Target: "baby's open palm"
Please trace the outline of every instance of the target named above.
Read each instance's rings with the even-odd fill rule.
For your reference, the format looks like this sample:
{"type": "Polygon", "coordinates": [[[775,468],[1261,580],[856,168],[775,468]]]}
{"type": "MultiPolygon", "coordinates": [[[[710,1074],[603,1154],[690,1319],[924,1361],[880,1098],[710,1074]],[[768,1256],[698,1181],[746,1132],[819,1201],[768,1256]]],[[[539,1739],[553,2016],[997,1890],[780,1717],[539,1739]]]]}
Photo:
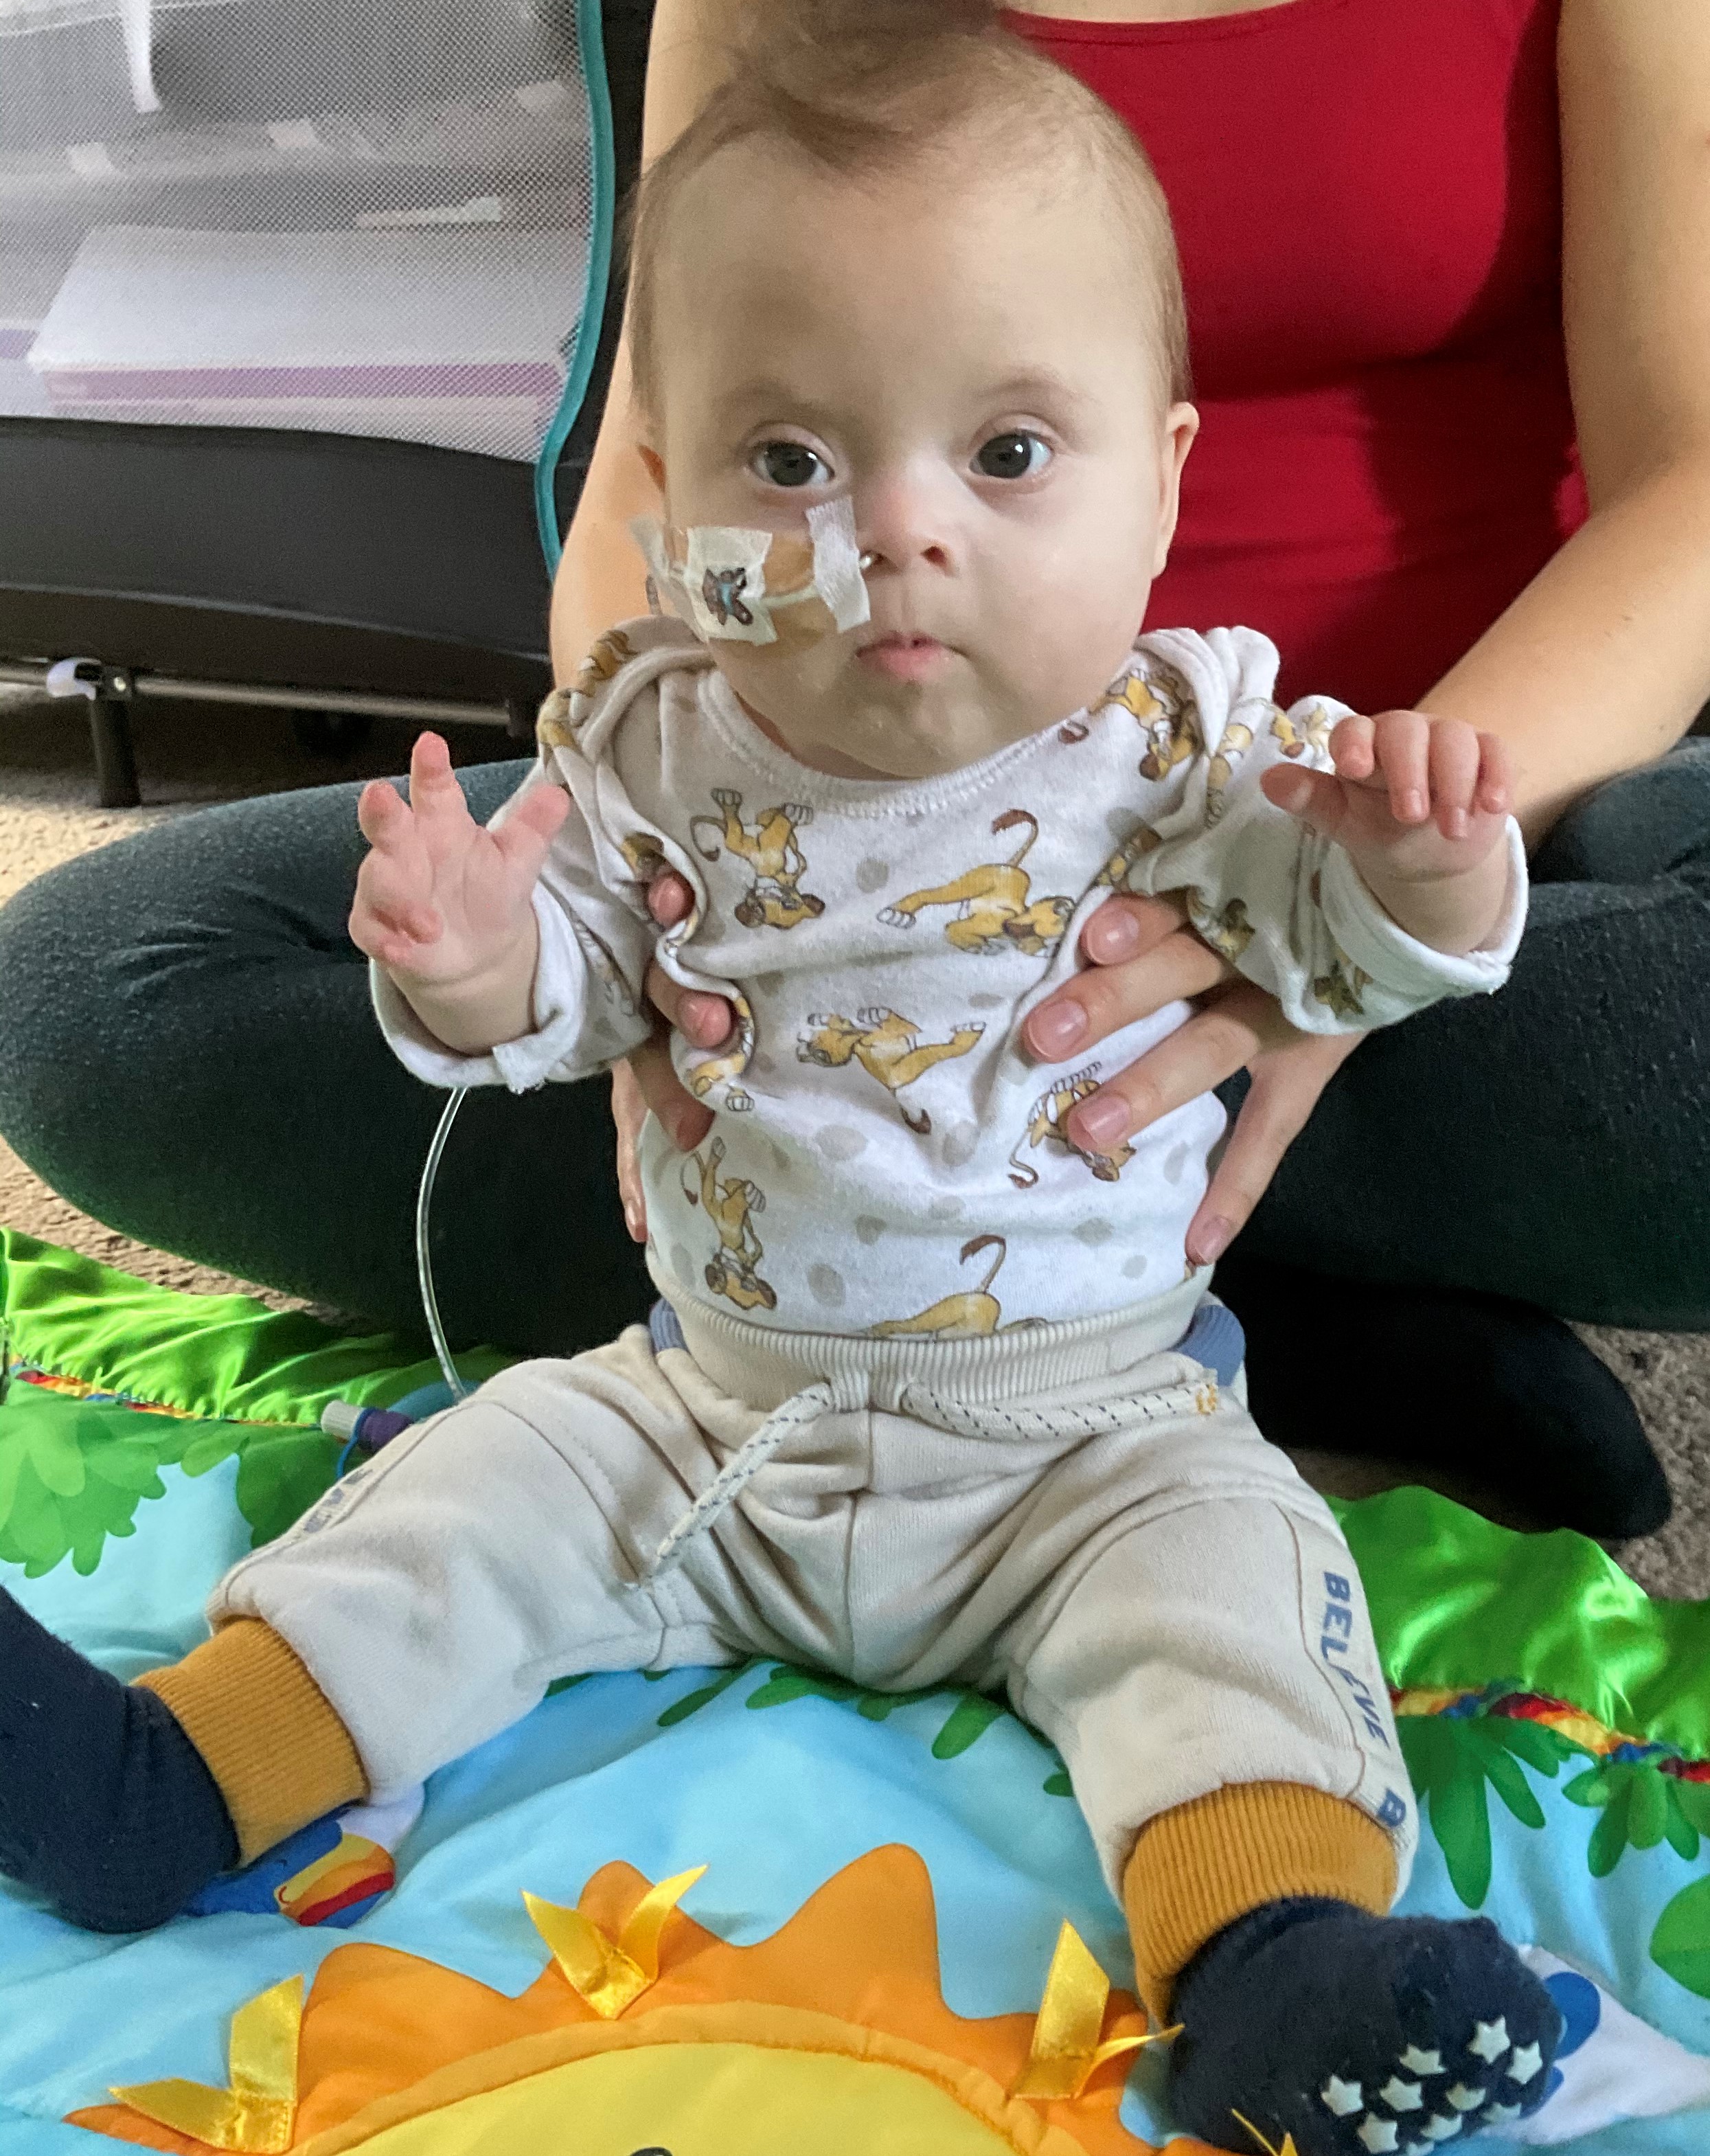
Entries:
{"type": "Polygon", "coordinates": [[[394,973],[442,988],[475,979],[503,962],[528,925],[532,889],[548,849],[568,809],[567,796],[555,786],[531,787],[497,829],[484,828],[471,817],[442,737],[429,732],[418,737],[411,758],[408,804],[387,781],[371,782],[358,800],[358,824],[372,846],[361,867],[348,927],[356,946],[394,973]]]}
{"type": "Polygon", "coordinates": [[[1283,763],[1266,770],[1261,783],[1268,798],[1340,844],[1360,866],[1395,882],[1430,882],[1462,874],[1485,859],[1501,836],[1511,803],[1511,768],[1501,739],[1452,719],[1393,711],[1376,716],[1349,716],[1338,723],[1328,740],[1334,775],[1283,763]]]}

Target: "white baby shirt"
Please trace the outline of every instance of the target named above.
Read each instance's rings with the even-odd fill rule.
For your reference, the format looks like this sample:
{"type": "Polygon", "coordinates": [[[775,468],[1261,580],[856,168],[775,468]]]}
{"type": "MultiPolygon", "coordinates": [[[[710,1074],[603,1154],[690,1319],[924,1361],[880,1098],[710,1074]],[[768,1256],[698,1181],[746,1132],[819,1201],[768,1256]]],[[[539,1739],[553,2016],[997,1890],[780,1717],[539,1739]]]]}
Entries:
{"type": "Polygon", "coordinates": [[[1450,957],[1408,936],[1369,895],[1347,855],[1266,800],[1258,778],[1280,757],[1328,769],[1327,733],[1346,707],[1322,698],[1276,706],[1276,649],[1248,629],[1146,633],[1102,702],[965,769],[922,781],[860,781],[812,772],[772,744],[745,714],[705,648],[678,622],[656,618],[603,638],[574,687],[542,708],[540,762],[524,785],[563,785],[574,802],[534,893],[541,941],[531,1033],[477,1057],[456,1055],[429,1034],[381,968],[372,969],[377,1012],[396,1053],[415,1074],[438,1086],[581,1079],[623,1055],[650,1032],[642,981],[651,957],[684,984],[730,996],[740,1014],[737,1047],[711,1056],[674,1040],[678,1072],[717,1115],[710,1137],[686,1158],[650,1118],[641,1147],[653,1276],[662,1291],[795,1331],[961,1337],[1109,1312],[1176,1286],[1225,1111],[1205,1094],[1106,1153],[1081,1151],[1066,1135],[1067,1110],[1189,1017],[1179,1002],[1104,1040],[1080,1063],[1042,1068],[1019,1045],[1024,1015],[1073,972],[1083,922],[1115,891],[1186,892],[1194,927],[1308,1030],[1327,1033],[1391,1024],[1444,996],[1491,992],[1506,979],[1526,914],[1525,853],[1510,819],[1508,901],[1487,948],[1450,957]],[[662,932],[645,911],[646,884],[661,860],[688,880],[696,901],[686,921],[662,932]]]}

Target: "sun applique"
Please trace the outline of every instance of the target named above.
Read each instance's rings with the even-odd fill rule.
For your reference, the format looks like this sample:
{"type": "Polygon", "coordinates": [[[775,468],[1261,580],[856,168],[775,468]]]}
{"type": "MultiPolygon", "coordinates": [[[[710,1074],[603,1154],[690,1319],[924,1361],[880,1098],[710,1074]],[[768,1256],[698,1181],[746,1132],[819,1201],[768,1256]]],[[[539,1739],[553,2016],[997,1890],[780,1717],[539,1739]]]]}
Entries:
{"type": "Polygon", "coordinates": [[[946,2006],[939,1989],[937,1927],[930,1877],[915,1851],[895,1845],[870,1853],[835,1876],[769,1938],[748,1947],[728,1945],[675,1906],[702,1875],[691,1871],[652,1886],[625,1864],[609,1864],[590,1880],[575,1910],[525,1897],[550,1957],[540,1977],[515,1999],[408,1953],[358,1943],[336,1948],[323,1962],[306,1999],[299,1977],[251,1999],[233,2019],[227,2088],[171,2081],[113,2091],[116,2102],[74,2112],[68,2122],[133,2145],[197,2156],[211,2147],[303,2156],[1150,2156],[1118,2119],[1123,2076],[1111,2066],[1153,2040],[1134,2000],[1116,1993],[1072,1928],[1063,1926],[1039,2012],[964,2020],[946,2006]]]}

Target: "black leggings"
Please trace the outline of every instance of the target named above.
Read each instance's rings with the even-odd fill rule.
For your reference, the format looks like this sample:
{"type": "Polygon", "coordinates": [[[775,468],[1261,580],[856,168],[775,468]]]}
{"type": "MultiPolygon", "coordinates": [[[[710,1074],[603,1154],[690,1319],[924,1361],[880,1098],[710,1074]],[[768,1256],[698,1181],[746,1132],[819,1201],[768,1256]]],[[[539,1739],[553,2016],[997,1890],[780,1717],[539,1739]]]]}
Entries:
{"type": "MultiPolygon", "coordinates": [[[[383,1044],[369,1007],[366,965],[343,927],[362,853],[352,785],[247,801],[193,814],[65,864],[39,879],[0,913],[0,1131],[30,1165],[72,1203],[139,1240],[388,1324],[419,1331],[412,1229],[417,1178],[444,1097],[409,1078],[383,1044]]],[[[1365,1042],[1331,1085],[1237,1246],[1248,1254],[1338,1277],[1487,1290],[1581,1320],[1667,1329],[1710,1330],[1710,742],[1687,742],[1659,763],[1606,785],[1559,825],[1535,862],[1531,922],[1510,984],[1498,996],[1447,1003],[1365,1042]]],[[[555,1353],[598,1342],[644,1312],[650,1291],[617,1203],[606,1086],[590,1084],[470,1096],[443,1163],[435,1206],[435,1276],[452,1337],[555,1353]]],[[[487,817],[527,767],[483,765],[461,774],[475,814],[487,817]]]]}

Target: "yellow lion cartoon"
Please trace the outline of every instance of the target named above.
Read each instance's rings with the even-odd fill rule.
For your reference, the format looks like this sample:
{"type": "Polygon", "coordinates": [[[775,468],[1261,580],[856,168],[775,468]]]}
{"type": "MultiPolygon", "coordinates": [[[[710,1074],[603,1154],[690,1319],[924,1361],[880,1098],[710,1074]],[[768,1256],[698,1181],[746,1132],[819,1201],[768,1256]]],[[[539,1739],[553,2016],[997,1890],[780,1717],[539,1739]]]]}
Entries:
{"type": "MultiPolygon", "coordinates": [[[[737,1176],[720,1180],[716,1173],[726,1153],[722,1138],[713,1137],[704,1159],[698,1151],[691,1156],[699,1177],[698,1199],[716,1229],[721,1248],[703,1274],[709,1289],[746,1310],[758,1306],[771,1311],[777,1307],[777,1291],[757,1275],[757,1268],[764,1255],[763,1246],[753,1228],[752,1216],[765,1209],[764,1194],[751,1179],[737,1176]]],[[[682,1190],[691,1205],[697,1202],[697,1192],[685,1181],[682,1190]]]]}
{"type": "Polygon", "coordinates": [[[1276,711],[1270,728],[1271,734],[1281,743],[1281,754],[1293,760],[1311,751],[1320,757],[1327,757],[1330,734],[1333,726],[1329,715],[1322,704],[1313,705],[1302,729],[1297,727],[1289,716],[1279,709],[1276,711]]]}
{"type": "Polygon", "coordinates": [[[908,1335],[947,1338],[976,1337],[1030,1326],[1037,1321],[1022,1320],[1007,1327],[1001,1323],[1001,1306],[989,1290],[1008,1254],[1005,1237],[988,1234],[974,1237],[963,1245],[958,1261],[963,1263],[983,1250],[994,1247],[997,1254],[978,1290],[949,1295],[910,1318],[876,1322],[869,1329],[873,1335],[887,1337],[908,1335]]]}
{"type": "Polygon", "coordinates": [[[1225,791],[1232,775],[1252,746],[1254,736],[1251,727],[1242,722],[1232,721],[1224,728],[1217,752],[1207,766],[1205,819],[1208,825],[1219,822],[1226,807],[1225,791]]]}
{"type": "Polygon", "coordinates": [[[691,819],[691,838],[704,860],[716,862],[721,849],[747,863],[753,875],[750,889],[734,909],[734,918],[746,928],[766,925],[785,931],[824,912],[824,901],[799,888],[808,865],[797,839],[798,831],[813,820],[811,806],[788,803],[763,808],[752,824],[742,819],[742,794],[730,788],[715,788],[711,793],[721,816],[700,815],[691,819]],[[718,834],[710,848],[701,835],[702,827],[709,827],[718,834]]]}
{"type": "Polygon", "coordinates": [[[905,1124],[919,1136],[932,1131],[931,1116],[925,1111],[913,1111],[901,1101],[900,1091],[937,1064],[967,1055],[983,1035],[984,1024],[973,1022],[956,1028],[947,1042],[922,1042],[917,1024],[890,1009],[870,1008],[859,1011],[855,1022],[837,1013],[811,1014],[808,1024],[816,1030],[798,1040],[798,1060],[829,1068],[845,1067],[853,1060],[892,1095],[905,1124]]]}
{"type": "Polygon", "coordinates": [[[1098,1180],[1114,1183],[1119,1179],[1122,1169],[1134,1156],[1134,1147],[1124,1140],[1113,1150],[1090,1151],[1078,1144],[1066,1132],[1066,1116],[1076,1105],[1099,1090],[1098,1065],[1094,1064],[1062,1081],[1039,1097],[1029,1111],[1028,1127],[1009,1155],[1009,1178],[1017,1188],[1031,1188],[1040,1180],[1038,1168],[1018,1158],[1024,1143],[1030,1152],[1046,1143],[1081,1159],[1098,1180]]]}
{"type": "Polygon", "coordinates": [[[1245,901],[1238,897],[1230,899],[1219,913],[1214,914],[1196,891],[1190,889],[1185,893],[1189,920],[1199,936],[1232,963],[1237,963],[1252,941],[1256,931],[1248,916],[1245,901]]]}
{"type": "Polygon", "coordinates": [[[1176,766],[1199,752],[1202,740],[1197,706],[1187,685],[1173,674],[1155,680],[1132,670],[1114,685],[1098,708],[1118,705],[1128,710],[1140,725],[1149,743],[1139,767],[1141,775],[1153,781],[1163,780],[1176,766]]]}
{"type": "Polygon", "coordinates": [[[958,911],[945,929],[946,938],[957,950],[989,955],[1014,946],[1030,957],[1049,953],[1060,939],[1073,912],[1075,901],[1065,896],[1030,901],[1030,879],[1020,865],[1039,834],[1039,820],[1028,811],[1015,809],[1001,814],[990,825],[994,835],[1024,825],[1028,835],[1006,862],[981,865],[950,883],[910,894],[880,911],[878,918],[888,926],[912,930],[921,911],[927,907],[953,906],[958,911]]]}
{"type": "MultiPolygon", "coordinates": [[[[754,1051],[757,1027],[752,1006],[744,994],[729,987],[724,992],[736,1014],[736,1038],[729,1048],[708,1056],[691,1066],[686,1075],[690,1090],[697,1099],[705,1099],[716,1084],[739,1077],[747,1068],[754,1051]]],[[[752,1097],[732,1082],[722,1104],[732,1113],[745,1113],[752,1109],[752,1097]]]]}
{"type": "Polygon", "coordinates": [[[1365,1015],[1360,992],[1374,978],[1338,948],[1327,973],[1315,978],[1312,984],[1314,998],[1343,1019],[1365,1015]]]}
{"type": "Polygon", "coordinates": [[[1093,889],[1107,888],[1115,891],[1128,891],[1131,875],[1139,862],[1163,842],[1156,830],[1142,823],[1133,829],[1108,860],[1094,882],[1093,889]]]}

